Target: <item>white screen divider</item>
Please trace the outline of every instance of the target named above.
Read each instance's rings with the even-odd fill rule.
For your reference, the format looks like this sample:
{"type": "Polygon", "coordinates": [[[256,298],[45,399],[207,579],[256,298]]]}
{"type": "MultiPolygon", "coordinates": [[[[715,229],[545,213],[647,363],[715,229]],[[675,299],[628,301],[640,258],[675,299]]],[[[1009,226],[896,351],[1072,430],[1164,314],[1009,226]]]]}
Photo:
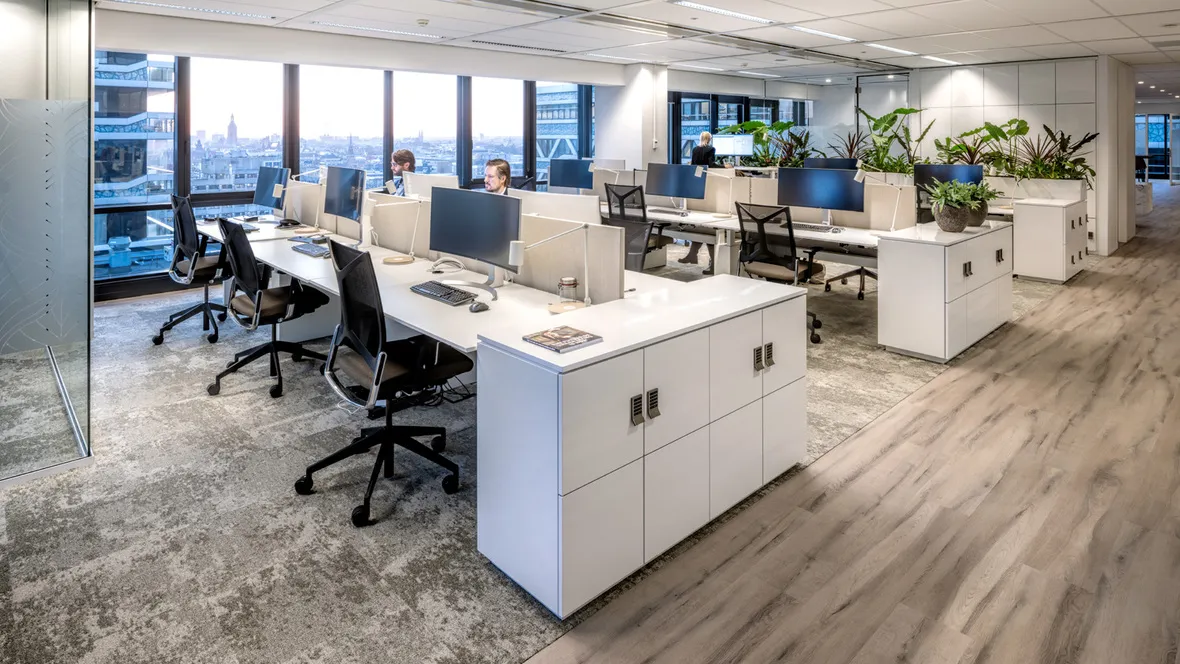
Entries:
{"type": "Polygon", "coordinates": [[[526,190],[509,190],[509,195],[520,199],[522,214],[594,224],[601,224],[601,214],[599,200],[594,197],[575,194],[567,194],[525,191],[526,190]]]}
{"type": "MultiPolygon", "coordinates": [[[[517,284],[556,294],[559,281],[562,277],[577,277],[579,284],[577,299],[583,299],[586,293],[585,274],[585,243],[589,242],[589,291],[592,302],[597,305],[622,298],[624,273],[624,232],[621,228],[592,224],[583,232],[575,232],[533,248],[525,253],[523,264],[514,279],[517,284]]],[[[527,214],[522,216],[521,241],[529,245],[580,227],[582,223],[527,214]]]]}

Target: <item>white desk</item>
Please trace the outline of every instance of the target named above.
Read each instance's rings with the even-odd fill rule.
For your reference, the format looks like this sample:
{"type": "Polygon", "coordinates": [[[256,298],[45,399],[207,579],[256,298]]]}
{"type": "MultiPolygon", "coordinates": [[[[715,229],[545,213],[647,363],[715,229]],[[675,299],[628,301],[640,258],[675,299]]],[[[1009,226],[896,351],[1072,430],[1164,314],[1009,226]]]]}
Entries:
{"type": "MultiPolygon", "coordinates": [[[[259,229],[257,231],[247,232],[247,237],[251,243],[274,240],[285,239],[299,235],[308,235],[318,232],[312,227],[298,227],[279,229],[276,224],[259,221],[247,222],[259,229]]],[[[198,220],[198,232],[209,237],[213,241],[222,242],[223,238],[217,222],[207,223],[198,220]]],[[[230,220],[236,223],[243,223],[234,219],[230,220]]]]}
{"type": "MultiPolygon", "coordinates": [[[[835,227],[840,231],[827,233],[802,229],[796,224],[793,229],[796,246],[801,249],[816,249],[815,259],[873,268],[877,266],[876,256],[879,237],[888,233],[847,227],[835,227]]],[[[738,234],[741,229],[737,218],[715,222],[710,225],[717,235],[715,266],[716,273],[739,274],[739,261],[738,234]]],[[[788,236],[787,229],[775,224],[765,225],[768,235],[788,236]]]]}

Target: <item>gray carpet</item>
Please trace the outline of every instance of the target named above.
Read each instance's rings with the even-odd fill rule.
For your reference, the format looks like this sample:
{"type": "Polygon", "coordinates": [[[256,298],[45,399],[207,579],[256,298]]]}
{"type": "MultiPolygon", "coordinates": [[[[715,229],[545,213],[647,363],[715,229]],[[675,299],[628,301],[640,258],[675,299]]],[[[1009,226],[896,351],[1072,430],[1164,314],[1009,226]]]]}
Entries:
{"type": "MultiPolygon", "coordinates": [[[[564,623],[555,619],[480,556],[475,547],[475,401],[403,412],[402,421],[443,424],[451,431],[449,454],[463,469],[464,490],[450,497],[442,493],[438,471],[408,454],[400,454],[398,477],[381,485],[373,501],[378,525],[360,531],[350,526],[348,515],[361,498],[370,468],[368,457],[347,461],[316,476],[317,495],[298,497],[291,486],[306,465],[345,444],[367,421],[341,408],[311,363],[284,362],[285,396],[271,400],[265,361],[227,379],[218,398],[207,397],[203,388],[233,353],[262,339],[227,324],[217,345],[206,344],[196,322],[180,326],[160,348],[148,341],[161,321],[197,297],[188,293],[97,306],[93,351],[93,466],[0,492],[0,661],[45,664],[53,662],[370,662],[509,663],[522,661],[586,617],[619,589],[564,623]]],[[[836,286],[830,294],[813,285],[810,305],[823,319],[824,344],[809,346],[810,463],[942,371],[940,366],[888,353],[875,347],[875,284],[861,302],[852,286],[836,286]]],[[[1018,282],[1017,312],[1026,311],[1060,287],[1018,282]]],[[[675,279],[701,278],[700,268],[672,266],[662,271],[675,279]]],[[[0,375],[0,393],[21,400],[23,386],[10,386],[7,371],[0,375]]],[[[713,525],[652,564],[656,567],[698,541],[713,525]]],[[[626,588],[652,568],[621,584],[626,588]]]]}

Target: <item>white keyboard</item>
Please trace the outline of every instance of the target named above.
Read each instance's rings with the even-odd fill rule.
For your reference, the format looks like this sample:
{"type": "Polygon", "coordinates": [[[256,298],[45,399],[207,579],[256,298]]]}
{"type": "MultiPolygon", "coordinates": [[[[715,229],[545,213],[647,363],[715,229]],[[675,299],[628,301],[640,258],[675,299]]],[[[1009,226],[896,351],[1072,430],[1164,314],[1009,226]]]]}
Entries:
{"type": "Polygon", "coordinates": [[[649,212],[665,214],[670,214],[679,216],[684,217],[688,217],[688,212],[679,210],[672,209],[651,207],[652,208],[648,208],[649,212]]]}
{"type": "Polygon", "coordinates": [[[831,226],[823,224],[799,223],[792,223],[793,229],[812,232],[827,233],[837,233],[842,232],[842,228],[835,226],[831,226]]]}

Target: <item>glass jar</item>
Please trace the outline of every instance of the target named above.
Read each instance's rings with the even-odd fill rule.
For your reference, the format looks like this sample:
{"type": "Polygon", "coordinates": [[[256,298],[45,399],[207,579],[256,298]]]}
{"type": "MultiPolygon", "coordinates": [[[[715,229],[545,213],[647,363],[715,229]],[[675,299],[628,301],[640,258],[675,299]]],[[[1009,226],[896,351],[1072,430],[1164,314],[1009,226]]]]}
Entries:
{"type": "Polygon", "coordinates": [[[557,292],[561,302],[565,303],[578,301],[577,296],[577,290],[579,283],[575,277],[562,277],[559,281],[557,292]]]}

